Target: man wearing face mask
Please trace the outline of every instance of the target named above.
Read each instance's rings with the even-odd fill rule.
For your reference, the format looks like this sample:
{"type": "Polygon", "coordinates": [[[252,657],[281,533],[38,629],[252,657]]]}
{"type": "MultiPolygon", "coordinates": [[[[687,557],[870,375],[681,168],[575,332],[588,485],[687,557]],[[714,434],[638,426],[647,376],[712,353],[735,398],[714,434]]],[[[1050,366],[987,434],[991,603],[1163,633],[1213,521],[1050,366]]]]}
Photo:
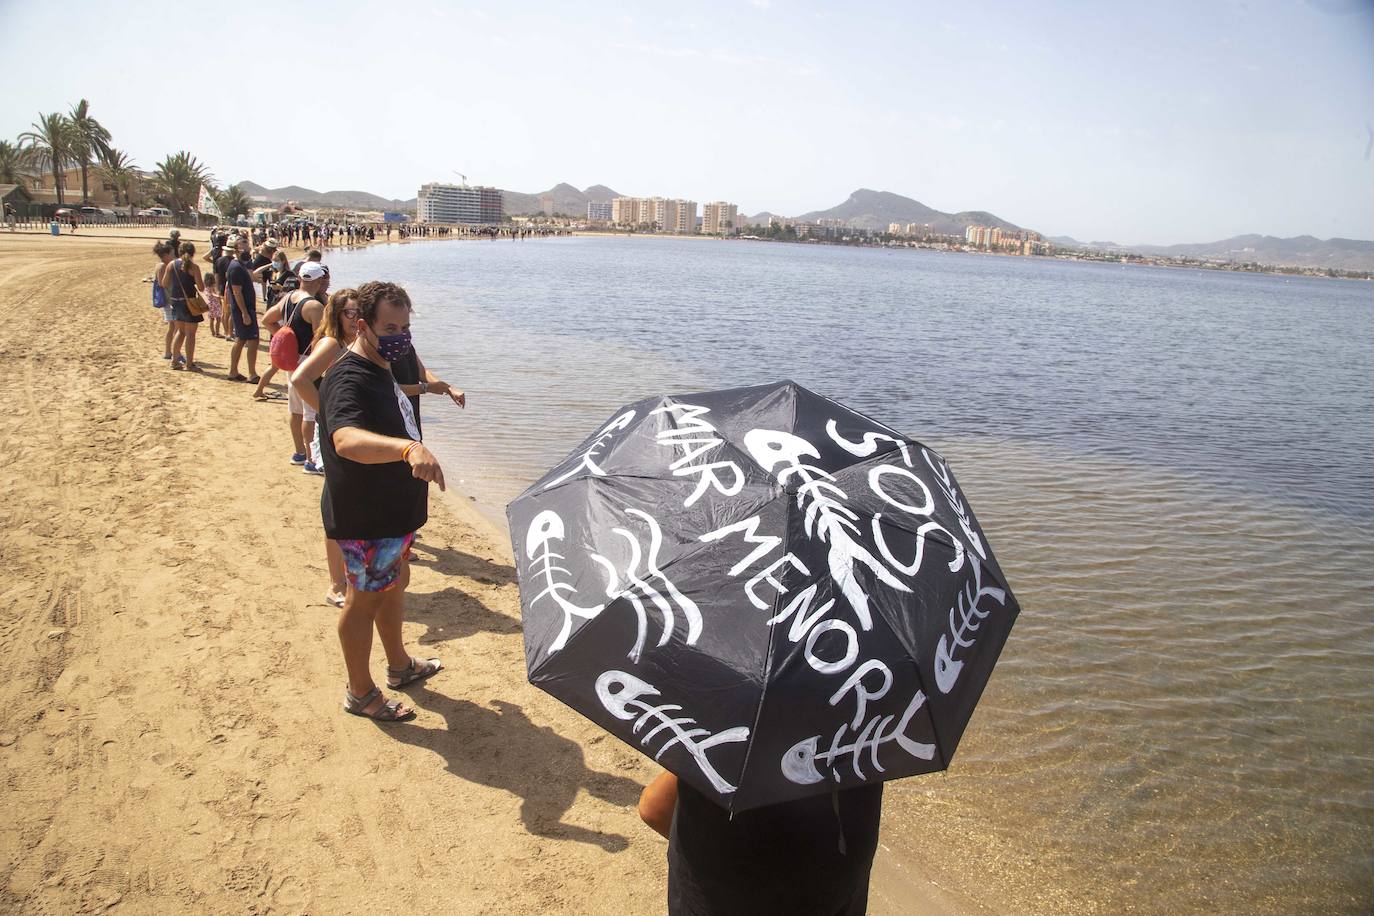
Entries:
{"type": "Polygon", "coordinates": [[[357,334],[347,353],[330,367],[320,386],[319,430],[325,477],[321,506],[326,536],[337,542],[345,559],[347,589],[337,629],[349,678],[343,707],[349,713],[387,722],[410,720],[416,714],[399,700],[388,701],[372,680],[369,669],[373,626],[383,642],[388,662],[387,685],[391,690],[431,676],[443,668],[438,659],[417,660],[408,654],[402,638],[404,595],[410,576],[405,556],[417,530],[427,521],[428,483],[445,484],[437,458],[420,442],[410,400],[400,391],[390,366],[411,352],[410,326],[411,304],[408,294],[394,283],[368,282],[357,288],[355,326],[357,334]]]}

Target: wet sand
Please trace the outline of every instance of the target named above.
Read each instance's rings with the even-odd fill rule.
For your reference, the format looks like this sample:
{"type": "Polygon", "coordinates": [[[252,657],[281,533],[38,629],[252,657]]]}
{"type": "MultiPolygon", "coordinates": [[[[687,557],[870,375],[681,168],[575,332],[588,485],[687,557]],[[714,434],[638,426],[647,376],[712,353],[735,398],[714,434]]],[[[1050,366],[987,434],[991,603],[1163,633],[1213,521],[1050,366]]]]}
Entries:
{"type": "MultiPolygon", "coordinates": [[[[656,767],[525,682],[517,593],[507,545],[458,500],[434,498],[414,565],[406,637],[416,652],[443,657],[449,669],[409,695],[420,712],[414,723],[381,727],[340,711],[344,678],[334,630],[337,612],[322,602],[327,583],[318,511],[319,481],[290,466],[285,401],[255,403],[249,385],[225,382],[229,345],[202,330],[197,351],[204,375],[171,371],[161,358],[162,317],[150,307],[151,241],[163,231],[124,230],[61,236],[0,233],[0,378],[7,408],[0,415],[0,556],[7,574],[0,586],[0,764],[3,774],[0,909],[13,912],[346,912],[657,913],[665,907],[664,843],[639,823],[634,802],[656,767]]],[[[879,855],[872,912],[977,912],[879,855]]],[[[204,255],[204,230],[185,233],[204,255]]],[[[378,644],[373,671],[385,668],[378,644]]]]}

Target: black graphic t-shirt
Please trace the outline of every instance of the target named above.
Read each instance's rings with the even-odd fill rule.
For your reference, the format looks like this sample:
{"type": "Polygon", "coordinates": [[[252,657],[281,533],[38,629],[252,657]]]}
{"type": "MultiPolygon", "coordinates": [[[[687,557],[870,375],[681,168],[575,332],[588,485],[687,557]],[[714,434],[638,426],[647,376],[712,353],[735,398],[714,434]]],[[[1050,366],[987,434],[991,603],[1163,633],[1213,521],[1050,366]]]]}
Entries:
{"type": "Polygon", "coordinates": [[[391,371],[351,351],[334,364],[327,372],[320,386],[319,438],[326,476],[320,505],[326,535],[332,539],[375,539],[401,537],[420,529],[427,520],[428,484],[414,477],[410,467],[402,460],[381,464],[363,464],[338,456],[333,445],[333,433],[342,428],[355,427],[389,437],[414,438],[403,414],[391,371]]]}
{"type": "Polygon", "coordinates": [[[677,805],[671,826],[668,854],[668,911],[671,916],[719,916],[723,914],[798,913],[857,916],[866,912],[869,875],[878,840],[883,788],[882,783],[800,799],[731,815],[680,779],[677,805]]]}

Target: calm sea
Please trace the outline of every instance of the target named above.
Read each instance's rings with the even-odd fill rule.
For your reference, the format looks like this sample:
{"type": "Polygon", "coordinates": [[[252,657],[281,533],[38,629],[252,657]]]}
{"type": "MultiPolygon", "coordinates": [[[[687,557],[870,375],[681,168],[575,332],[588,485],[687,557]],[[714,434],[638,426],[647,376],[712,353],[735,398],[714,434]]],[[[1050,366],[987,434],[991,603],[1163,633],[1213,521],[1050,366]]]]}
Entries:
{"type": "Polygon", "coordinates": [[[1370,912],[1374,900],[1374,284],[953,254],[699,240],[578,238],[547,240],[412,244],[329,254],[338,286],[377,278],[403,281],[417,301],[416,342],[426,363],[470,392],[466,414],[434,397],[425,400],[425,428],[455,482],[499,522],[504,504],[625,403],[646,396],[791,379],[906,431],[950,460],[1024,609],[948,773],[890,784],[882,855],[995,912],[1370,912]]]}

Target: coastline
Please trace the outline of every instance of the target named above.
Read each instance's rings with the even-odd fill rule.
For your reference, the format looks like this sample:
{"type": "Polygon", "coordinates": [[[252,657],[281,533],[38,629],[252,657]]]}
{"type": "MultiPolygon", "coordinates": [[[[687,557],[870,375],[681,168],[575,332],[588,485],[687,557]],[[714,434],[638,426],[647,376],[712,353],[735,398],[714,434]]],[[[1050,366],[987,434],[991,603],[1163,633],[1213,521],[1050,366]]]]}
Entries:
{"type": "MultiPolygon", "coordinates": [[[[149,307],[150,245],[165,229],[115,236],[93,229],[59,237],[0,231],[0,299],[13,317],[0,332],[0,377],[11,397],[0,437],[0,475],[8,498],[0,516],[0,552],[9,563],[0,641],[11,675],[0,688],[0,760],[7,778],[0,849],[8,866],[0,907],[17,911],[130,910],[371,912],[379,909],[545,912],[661,912],[667,876],[663,842],[639,822],[634,803],[657,767],[527,683],[510,547],[466,498],[431,498],[431,518],[418,543],[405,635],[418,650],[445,658],[447,671],[411,695],[420,717],[408,726],[384,727],[346,717],[340,710],[342,680],[319,527],[319,482],[286,463],[285,401],[254,403],[248,386],[222,381],[229,345],[206,334],[197,344],[205,374],[171,373],[157,356],[162,318],[149,307]]],[[[892,890],[882,852],[874,870],[873,912],[951,912],[939,891],[913,879],[892,890]]],[[[200,250],[205,230],[183,230],[200,250]]]]}

